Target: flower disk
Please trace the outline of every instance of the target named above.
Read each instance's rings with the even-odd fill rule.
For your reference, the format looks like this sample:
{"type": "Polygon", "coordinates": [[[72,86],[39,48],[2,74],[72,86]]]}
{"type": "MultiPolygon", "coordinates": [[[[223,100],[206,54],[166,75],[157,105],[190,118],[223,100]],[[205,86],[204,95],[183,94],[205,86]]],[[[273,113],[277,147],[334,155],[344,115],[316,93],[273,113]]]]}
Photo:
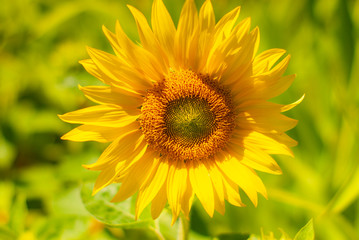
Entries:
{"type": "Polygon", "coordinates": [[[215,210],[224,215],[226,201],[235,206],[244,206],[240,196],[240,188],[256,206],[258,202],[258,193],[266,197],[266,190],[255,170],[275,174],[281,174],[280,168],[271,155],[278,154],[293,155],[289,147],[295,146],[296,142],[284,133],[296,125],[297,121],[281,114],[301,103],[303,98],[294,103],[286,105],[272,103],[268,100],[283,93],[294,81],[295,75],[283,76],[289,62],[290,56],[283,57],[285,51],[281,49],[270,49],[257,55],[259,40],[258,27],[251,31],[249,17],[236,24],[239,14],[239,7],[226,14],[216,23],[211,1],[206,0],[198,12],[194,0],[186,0],[176,28],[162,0],[154,0],[150,26],[142,13],[133,7],[128,6],[136,21],[141,44],[136,44],[129,39],[117,21],[115,34],[104,27],[104,32],[113,48],[115,55],[88,47],[90,58],[81,62],[85,69],[105,85],[80,87],[86,97],[99,104],[58,116],[64,121],[81,125],[64,135],[62,140],[112,142],[95,163],[83,166],[89,170],[100,171],[93,192],[94,194],[112,183],[119,182],[121,186],[112,201],[122,201],[137,193],[135,218],[137,219],[146,206],[150,204],[152,217],[157,218],[167,203],[172,211],[172,225],[182,211],[188,219],[195,195],[208,214],[212,217],[215,210]]]}
{"type": "Polygon", "coordinates": [[[153,149],[165,157],[168,157],[171,161],[182,160],[198,161],[203,159],[212,157],[216,152],[224,147],[230,137],[235,125],[233,112],[228,92],[218,86],[218,83],[212,80],[207,76],[196,75],[195,72],[188,71],[170,72],[169,76],[150,90],[145,99],[142,107],[141,124],[143,133],[147,142],[153,149]]]}

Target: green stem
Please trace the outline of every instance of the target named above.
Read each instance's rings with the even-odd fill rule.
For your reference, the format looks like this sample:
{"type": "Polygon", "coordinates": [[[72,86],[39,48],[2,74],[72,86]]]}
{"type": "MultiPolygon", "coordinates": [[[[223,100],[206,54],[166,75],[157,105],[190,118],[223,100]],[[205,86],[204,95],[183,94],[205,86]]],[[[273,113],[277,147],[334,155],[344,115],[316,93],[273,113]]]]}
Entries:
{"type": "Polygon", "coordinates": [[[188,240],[189,238],[189,222],[182,213],[179,217],[180,218],[178,234],[177,240],[188,240]]]}

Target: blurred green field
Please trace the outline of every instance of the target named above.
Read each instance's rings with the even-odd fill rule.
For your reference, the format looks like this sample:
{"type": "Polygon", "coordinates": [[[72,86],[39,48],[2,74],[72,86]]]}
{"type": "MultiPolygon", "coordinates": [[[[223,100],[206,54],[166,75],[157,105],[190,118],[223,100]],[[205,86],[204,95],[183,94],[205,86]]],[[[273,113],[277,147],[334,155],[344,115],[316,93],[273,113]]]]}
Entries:
{"type": "MultiPolygon", "coordinates": [[[[154,227],[128,228],[108,227],[97,221],[84,207],[81,198],[88,185],[96,179],[97,173],[87,171],[80,166],[95,161],[107,144],[96,143],[78,143],[61,141],[60,136],[74,127],[60,121],[56,115],[93,105],[82,95],[77,86],[96,85],[100,83],[80,66],[77,61],[88,58],[85,47],[90,46],[110,52],[111,48],[101,30],[102,24],[113,31],[117,18],[131,38],[138,41],[137,28],[126,3],[133,5],[150,17],[152,0],[78,0],[74,1],[30,0],[0,0],[0,215],[0,239],[19,239],[23,240],[40,239],[158,239],[154,227]]],[[[359,35],[359,0],[304,0],[300,1],[278,0],[228,0],[220,1],[212,0],[217,20],[237,5],[242,5],[240,20],[251,15],[253,28],[259,26],[261,34],[260,51],[272,48],[285,48],[292,57],[287,74],[296,73],[297,77],[291,88],[284,94],[273,101],[283,103],[290,103],[307,94],[302,104],[290,111],[287,115],[299,120],[297,127],[288,133],[300,143],[293,149],[296,158],[276,157],[283,171],[283,175],[277,176],[259,173],[268,189],[269,200],[260,197],[257,209],[242,195],[248,206],[244,209],[227,205],[224,217],[217,213],[210,219],[197,202],[192,210],[191,229],[192,239],[209,239],[225,233],[259,234],[272,232],[279,239],[281,229],[291,237],[313,217],[316,239],[332,240],[359,239],[359,35]]],[[[164,0],[176,23],[184,0],[164,0]]],[[[170,228],[163,216],[160,230],[166,234],[166,239],[175,239],[178,225],[170,228]]],[[[197,8],[201,6],[204,0],[197,0],[197,8]]]]}

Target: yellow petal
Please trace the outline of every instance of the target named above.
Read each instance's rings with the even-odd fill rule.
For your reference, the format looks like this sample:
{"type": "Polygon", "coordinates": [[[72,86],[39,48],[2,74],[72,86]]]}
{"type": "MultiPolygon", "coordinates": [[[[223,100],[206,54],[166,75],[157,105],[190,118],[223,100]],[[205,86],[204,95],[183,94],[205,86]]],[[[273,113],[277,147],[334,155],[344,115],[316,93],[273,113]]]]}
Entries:
{"type": "Polygon", "coordinates": [[[153,31],[159,42],[165,51],[167,56],[173,61],[174,47],[174,38],[176,34],[176,29],[174,25],[171,17],[162,1],[163,0],[154,0],[152,8],[152,12],[151,16],[152,26],[153,31]]]}
{"type": "MultiPolygon", "coordinates": [[[[125,153],[119,157],[118,161],[107,161],[105,165],[104,163],[101,167],[101,172],[98,177],[95,184],[93,191],[93,195],[105,187],[114,182],[119,182],[117,181],[119,174],[123,174],[121,171],[129,161],[132,165],[137,163],[137,159],[135,158],[140,158],[144,155],[138,152],[140,152],[146,149],[144,144],[141,145],[131,153],[125,153]],[[121,157],[127,161],[122,161],[121,157]],[[133,156],[136,155],[136,157],[133,156]]],[[[94,167],[93,169],[90,170],[94,170],[94,167]]],[[[127,173],[126,171],[125,174],[127,173]]]]}
{"type": "Polygon", "coordinates": [[[174,163],[170,165],[167,182],[167,194],[168,202],[172,210],[172,220],[171,224],[172,226],[175,222],[180,212],[181,208],[182,199],[184,195],[186,188],[186,183],[183,179],[187,179],[187,169],[180,160],[176,162],[178,163],[174,163]]]}
{"type": "Polygon", "coordinates": [[[214,164],[208,164],[207,167],[208,168],[210,177],[212,181],[214,191],[215,209],[220,213],[223,215],[225,211],[225,205],[224,198],[225,200],[223,182],[222,178],[223,178],[216,165],[214,164]]]}
{"type": "Polygon", "coordinates": [[[240,89],[234,87],[233,93],[235,102],[239,102],[248,99],[258,99],[258,98],[267,100],[279,95],[288,89],[294,80],[295,74],[282,77],[282,75],[286,69],[288,65],[290,59],[290,55],[289,55],[269,71],[258,75],[252,76],[245,80],[244,84],[247,86],[244,86],[240,89]]]}
{"type": "Polygon", "coordinates": [[[237,106],[239,114],[238,115],[237,121],[239,125],[243,129],[251,129],[266,133],[281,133],[293,128],[297,124],[297,120],[287,117],[281,114],[281,109],[283,105],[277,104],[262,100],[250,100],[248,101],[244,101],[239,105],[237,106]]]}
{"type": "Polygon", "coordinates": [[[137,164],[137,162],[145,156],[149,150],[148,147],[147,142],[142,139],[144,138],[142,138],[140,143],[139,144],[131,154],[125,159],[122,158],[116,167],[117,176],[116,177],[116,182],[122,182],[128,174],[128,170],[133,167],[133,165],[137,164]]]}
{"type": "Polygon", "coordinates": [[[298,121],[287,117],[282,115],[276,115],[272,114],[267,117],[267,118],[263,116],[259,116],[251,117],[250,115],[245,117],[240,117],[237,122],[243,129],[253,130],[265,133],[273,133],[280,134],[291,129],[295,127],[298,121]]]}
{"type": "Polygon", "coordinates": [[[96,65],[93,61],[92,59],[85,59],[87,60],[82,60],[78,62],[84,67],[86,71],[104,83],[110,85],[113,80],[104,74],[96,65]]]}
{"type": "Polygon", "coordinates": [[[203,163],[199,162],[200,163],[192,163],[192,164],[189,169],[189,175],[191,184],[194,191],[207,213],[212,217],[214,212],[214,200],[213,187],[211,179],[208,170],[203,163]]]}
{"type": "Polygon", "coordinates": [[[204,70],[203,69],[207,62],[208,55],[211,49],[211,44],[212,40],[211,38],[215,25],[215,17],[212,5],[210,0],[206,0],[204,4],[202,6],[199,13],[199,35],[197,53],[197,61],[194,66],[193,69],[198,71],[199,72],[204,72],[204,70]]]}
{"type": "Polygon", "coordinates": [[[181,204],[181,207],[185,217],[188,219],[189,219],[189,213],[191,209],[193,200],[194,198],[194,192],[192,187],[190,183],[189,177],[187,174],[187,178],[183,180],[185,184],[186,188],[186,189],[183,196],[181,204]]]}
{"type": "Polygon", "coordinates": [[[293,147],[297,145],[297,141],[296,141],[287,135],[288,134],[283,133],[275,134],[267,133],[265,134],[272,138],[279,142],[280,142],[288,146],[289,147],[293,147]]]}
{"type": "Polygon", "coordinates": [[[215,27],[214,34],[215,32],[214,36],[215,42],[219,42],[223,40],[223,37],[227,37],[229,36],[234,25],[238,18],[240,11],[240,7],[237,7],[228,13],[224,15],[216,25],[215,27]]]}
{"type": "Polygon", "coordinates": [[[123,180],[119,190],[116,195],[115,195],[111,201],[112,202],[120,202],[126,199],[131,196],[138,191],[138,190],[143,182],[148,176],[151,173],[157,168],[158,161],[154,161],[154,157],[153,153],[147,153],[135,164],[128,170],[128,173],[125,179],[123,180]]]}
{"type": "Polygon", "coordinates": [[[259,47],[260,37],[259,28],[257,27],[255,27],[250,34],[251,35],[251,39],[252,39],[254,43],[253,48],[251,59],[253,59],[255,56],[257,52],[259,47]]]}
{"type": "Polygon", "coordinates": [[[267,153],[272,154],[281,154],[290,156],[294,157],[292,152],[287,145],[280,142],[262,133],[255,131],[250,131],[245,130],[237,132],[233,139],[236,144],[241,144],[244,148],[251,147],[258,148],[263,150],[267,153]]]}
{"type": "Polygon", "coordinates": [[[222,181],[223,179],[224,195],[225,199],[231,204],[235,206],[242,207],[246,206],[245,205],[242,201],[238,191],[238,185],[236,184],[232,181],[225,175],[223,175],[222,181]]]}
{"type": "Polygon", "coordinates": [[[151,204],[151,214],[153,219],[156,219],[160,214],[165,206],[167,202],[167,194],[166,190],[167,188],[166,184],[163,184],[163,185],[153,200],[151,204]]]}
{"type": "Polygon", "coordinates": [[[221,162],[216,162],[218,167],[225,175],[239,186],[248,196],[255,206],[257,206],[258,200],[257,196],[257,192],[261,193],[265,197],[267,196],[265,188],[260,178],[256,174],[255,172],[244,165],[240,163],[241,162],[237,159],[233,157],[221,162]]]}
{"type": "Polygon", "coordinates": [[[136,89],[137,92],[144,93],[148,89],[152,87],[152,83],[148,80],[140,76],[134,72],[132,68],[126,64],[118,57],[100,50],[94,49],[87,46],[88,53],[96,65],[108,78],[112,80],[111,85],[119,86],[132,87],[132,89],[136,89]]]}
{"type": "Polygon", "coordinates": [[[109,165],[108,165],[106,169],[102,170],[96,180],[95,185],[93,189],[92,195],[94,195],[100,191],[102,189],[112,183],[113,183],[113,180],[116,176],[115,165],[117,164],[113,163],[109,165]]]}
{"type": "Polygon", "coordinates": [[[166,181],[167,180],[168,170],[168,164],[167,162],[160,159],[158,159],[154,160],[159,162],[158,167],[158,168],[154,170],[146,181],[142,184],[137,198],[136,211],[136,216],[138,217],[146,206],[151,202],[160,190],[166,181]]]}
{"type": "Polygon", "coordinates": [[[147,51],[151,52],[160,63],[160,65],[162,68],[161,72],[166,72],[169,67],[168,58],[164,52],[157,39],[151,29],[144,15],[139,11],[135,8],[129,5],[128,6],[136,21],[138,31],[139,35],[142,45],[147,51]]]}
{"type": "Polygon", "coordinates": [[[96,105],[64,114],[62,115],[58,115],[59,118],[64,121],[70,123],[86,124],[89,125],[111,127],[120,127],[125,126],[135,121],[139,116],[130,116],[124,111],[116,105],[96,105]]]}
{"type": "Polygon", "coordinates": [[[163,69],[157,58],[156,58],[148,51],[142,47],[135,44],[129,39],[123,30],[119,22],[117,20],[116,25],[116,34],[118,41],[124,52],[125,56],[124,62],[131,66],[127,69],[126,67],[122,67],[121,71],[129,71],[125,74],[132,74],[132,77],[138,77],[130,83],[136,82],[140,83],[148,89],[153,86],[153,82],[157,82],[163,80],[163,69]]]}
{"type": "Polygon", "coordinates": [[[266,153],[264,152],[260,149],[252,146],[244,148],[234,144],[228,144],[228,150],[231,155],[236,158],[243,164],[257,170],[273,174],[281,174],[282,172],[280,168],[273,158],[266,153]]]}
{"type": "Polygon", "coordinates": [[[270,70],[275,63],[284,55],[286,51],[282,49],[269,49],[256,56],[253,62],[253,75],[257,75],[270,70]]]}
{"type": "Polygon", "coordinates": [[[119,128],[108,127],[100,126],[102,127],[87,125],[82,125],[72,130],[61,137],[61,139],[66,140],[68,140],[78,142],[91,141],[104,142],[108,142],[113,141],[118,137],[129,131],[134,130],[139,128],[139,124],[138,122],[134,122],[119,128]]]}
{"type": "Polygon", "coordinates": [[[227,43],[227,49],[225,49],[228,63],[228,66],[221,79],[227,85],[234,84],[233,87],[235,87],[240,84],[242,77],[245,73],[250,74],[251,69],[249,68],[251,65],[251,55],[253,52],[254,39],[249,33],[250,28],[251,20],[250,18],[246,18],[237,25],[233,31],[233,35],[235,35],[231,41],[227,43]]]}
{"type": "Polygon", "coordinates": [[[123,82],[116,79],[112,79],[102,72],[96,65],[93,61],[92,59],[87,59],[79,62],[86,70],[88,72],[95,77],[104,83],[109,85],[116,86],[117,91],[123,94],[131,96],[138,97],[140,96],[138,92],[135,91],[132,87],[127,85],[123,82]]]}
{"type": "Polygon", "coordinates": [[[281,112],[284,112],[289,110],[293,108],[302,102],[305,96],[305,94],[303,94],[303,96],[295,102],[287,105],[283,105],[281,108],[281,112]]]}
{"type": "Polygon", "coordinates": [[[118,138],[109,145],[104,151],[96,162],[92,164],[86,165],[82,165],[86,168],[92,170],[101,170],[109,164],[113,162],[118,162],[125,160],[127,160],[132,154],[142,150],[145,142],[142,136],[142,132],[138,129],[135,130],[130,131],[123,135],[118,138]]]}
{"type": "Polygon", "coordinates": [[[132,107],[131,110],[134,111],[137,109],[138,114],[140,114],[140,110],[137,108],[143,103],[143,99],[139,96],[136,96],[126,95],[116,90],[118,89],[114,87],[104,86],[91,86],[83,87],[79,86],[80,90],[84,93],[86,97],[95,102],[101,104],[116,104],[122,107],[132,107]]]}
{"type": "Polygon", "coordinates": [[[245,35],[249,39],[255,39],[255,36],[251,36],[248,34],[249,26],[248,21],[243,21],[239,24],[232,30],[234,23],[233,21],[237,19],[239,12],[239,7],[232,12],[232,13],[227,20],[229,22],[223,24],[223,29],[217,29],[217,27],[221,24],[221,20],[216,26],[216,31],[214,37],[214,43],[211,47],[211,51],[209,55],[208,54],[207,68],[206,68],[210,75],[220,76],[227,80],[226,72],[233,72],[234,65],[236,70],[239,68],[244,69],[240,67],[243,61],[250,62],[253,56],[248,54],[249,53],[253,54],[255,48],[251,46],[249,41],[242,41],[245,35]]]}
{"type": "Polygon", "coordinates": [[[124,56],[123,51],[120,46],[117,40],[116,35],[110,31],[104,26],[102,26],[102,29],[105,35],[109,41],[113,49],[117,56],[123,59],[124,56]]]}
{"type": "Polygon", "coordinates": [[[213,9],[213,7],[210,0],[206,0],[202,6],[199,13],[199,27],[201,32],[212,32],[215,26],[215,17],[213,9]]]}
{"type": "Polygon", "coordinates": [[[197,50],[190,52],[191,44],[192,48],[197,46],[193,46],[198,44],[198,40],[193,38],[193,36],[198,29],[198,15],[197,10],[195,4],[193,0],[186,0],[186,1],[182,9],[178,25],[174,43],[175,55],[178,64],[182,67],[187,67],[187,62],[191,56],[191,58],[195,58],[197,56],[194,56],[197,50]]]}

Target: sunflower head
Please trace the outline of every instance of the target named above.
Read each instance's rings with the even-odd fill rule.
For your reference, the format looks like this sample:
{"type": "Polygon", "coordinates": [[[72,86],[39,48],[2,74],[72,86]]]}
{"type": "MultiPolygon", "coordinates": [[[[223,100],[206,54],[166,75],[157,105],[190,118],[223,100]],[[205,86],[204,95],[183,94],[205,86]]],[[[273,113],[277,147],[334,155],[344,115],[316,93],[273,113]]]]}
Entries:
{"type": "Polygon", "coordinates": [[[224,214],[225,200],[236,206],[244,206],[240,197],[239,189],[246,193],[252,202],[257,205],[258,192],[266,197],[266,190],[255,170],[276,174],[282,173],[270,154],[281,154],[292,155],[290,148],[297,143],[284,133],[296,125],[296,121],[281,114],[300,103],[301,99],[289,105],[277,104],[267,101],[287,90],[294,79],[294,75],[283,76],[289,61],[289,56],[283,57],[285,51],[281,49],[271,49],[257,55],[259,40],[259,29],[250,30],[250,19],[245,19],[236,24],[239,13],[239,7],[226,14],[216,23],[210,0],[205,1],[198,12],[193,0],[186,0],[176,28],[168,12],[161,0],[154,0],[150,27],[143,14],[133,7],[129,6],[137,24],[141,45],[136,44],[127,37],[117,21],[115,34],[104,28],[104,32],[114,50],[114,55],[88,47],[89,59],[80,62],[88,72],[103,82],[106,86],[89,86],[80,88],[89,99],[100,104],[59,116],[65,122],[82,124],[65,135],[61,139],[80,141],[112,142],[96,162],[85,167],[91,170],[101,171],[94,188],[94,193],[114,182],[120,182],[121,186],[112,201],[122,201],[137,192],[136,219],[150,202],[153,219],[157,218],[168,201],[173,214],[173,223],[182,211],[187,218],[195,195],[209,215],[213,215],[214,210],[224,214]]]}

